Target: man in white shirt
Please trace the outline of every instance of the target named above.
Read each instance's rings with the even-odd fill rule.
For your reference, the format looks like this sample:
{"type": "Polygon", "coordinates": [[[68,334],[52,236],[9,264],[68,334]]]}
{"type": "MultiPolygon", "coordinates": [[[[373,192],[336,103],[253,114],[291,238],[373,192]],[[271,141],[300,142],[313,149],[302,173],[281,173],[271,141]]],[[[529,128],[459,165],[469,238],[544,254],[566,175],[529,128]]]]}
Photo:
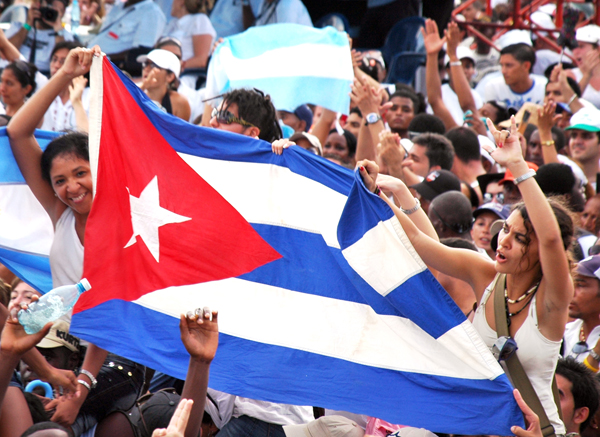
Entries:
{"type": "Polygon", "coordinates": [[[596,175],[600,170],[600,111],[594,108],[584,107],[575,113],[571,118],[571,125],[564,130],[570,130],[569,149],[571,158],[581,167],[587,179],[597,191],[595,184],[596,175]]]}
{"type": "Polygon", "coordinates": [[[569,317],[577,320],[567,323],[564,336],[563,355],[566,357],[571,356],[581,363],[588,356],[589,350],[595,346],[600,337],[600,255],[594,255],[583,260],[577,264],[574,277],[574,294],[569,307],[569,317]]]}
{"type": "Polygon", "coordinates": [[[536,60],[535,52],[532,47],[524,43],[520,43],[507,46],[501,52],[500,61],[502,76],[492,79],[485,86],[484,101],[501,101],[505,103],[508,108],[514,108],[518,110],[524,103],[529,102],[539,104],[543,102],[545,93],[545,86],[547,81],[544,77],[531,75],[531,70],[536,60]]]}

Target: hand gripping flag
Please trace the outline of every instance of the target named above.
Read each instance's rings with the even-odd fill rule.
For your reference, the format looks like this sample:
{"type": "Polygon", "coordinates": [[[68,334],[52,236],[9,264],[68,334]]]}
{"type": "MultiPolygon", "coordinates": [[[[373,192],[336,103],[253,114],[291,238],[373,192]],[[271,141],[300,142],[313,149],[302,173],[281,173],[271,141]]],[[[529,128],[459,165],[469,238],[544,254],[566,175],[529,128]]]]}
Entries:
{"type": "MultiPolygon", "coordinates": [[[[0,131],[0,262],[10,269],[16,275],[42,293],[49,291],[52,287],[52,282],[48,257],[54,233],[51,221],[49,217],[26,184],[13,156],[5,126],[0,131]]],[[[43,150],[56,135],[56,133],[36,130],[35,137],[43,150]]]]}
{"type": "Polygon", "coordinates": [[[248,28],[245,32],[227,38],[216,49],[209,64],[205,96],[211,98],[222,94],[232,89],[246,87],[259,89],[271,95],[276,109],[292,111],[301,104],[308,103],[319,105],[337,112],[347,114],[350,103],[349,91],[354,77],[350,49],[347,35],[330,27],[319,29],[297,24],[283,23],[248,28]]]}
{"type": "Polygon", "coordinates": [[[476,332],[416,255],[390,209],[381,200],[367,192],[351,172],[294,146],[279,156],[271,152],[269,143],[235,134],[193,126],[164,113],[106,59],[95,59],[92,71],[91,157],[98,156],[96,194],[86,228],[84,273],[93,288],[82,295],[74,311],[71,332],[109,350],[179,378],[185,378],[189,358],[179,337],[178,318],[181,313],[206,306],[219,311],[220,345],[211,369],[210,386],[218,390],[258,400],[301,405],[314,405],[380,417],[388,421],[446,433],[509,435],[511,425],[523,423],[508,380],[476,332]]]}

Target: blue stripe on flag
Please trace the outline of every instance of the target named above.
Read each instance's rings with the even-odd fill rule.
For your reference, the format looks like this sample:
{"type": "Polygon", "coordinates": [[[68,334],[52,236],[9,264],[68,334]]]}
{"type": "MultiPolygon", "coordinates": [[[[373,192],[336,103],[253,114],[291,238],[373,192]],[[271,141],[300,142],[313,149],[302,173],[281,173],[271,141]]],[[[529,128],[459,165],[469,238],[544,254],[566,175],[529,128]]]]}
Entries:
{"type": "Polygon", "coordinates": [[[3,264],[17,276],[32,286],[41,293],[45,293],[52,289],[52,281],[49,260],[47,256],[43,256],[16,251],[9,248],[0,247],[0,262],[3,264]]]}
{"type": "Polygon", "coordinates": [[[242,33],[226,38],[222,44],[218,46],[214,55],[224,47],[229,46],[234,56],[239,59],[249,59],[260,55],[265,52],[283,47],[292,47],[299,44],[315,44],[334,45],[342,47],[348,47],[348,39],[345,33],[340,32],[332,27],[328,27],[319,29],[293,23],[280,23],[263,26],[252,27],[242,33]],[[302,34],[302,40],[297,36],[302,34]]]}
{"type": "MultiPolygon", "coordinates": [[[[0,184],[11,183],[26,183],[17,165],[11,150],[9,140],[6,131],[6,127],[2,127],[0,130],[0,184]]],[[[35,136],[43,151],[49,142],[56,137],[60,135],[59,133],[39,130],[35,130],[35,136]]]]}
{"type": "MultiPolygon", "coordinates": [[[[376,368],[304,351],[260,343],[220,333],[218,352],[211,367],[210,386],[214,389],[254,399],[293,404],[325,405],[329,408],[384,418],[393,423],[402,423],[446,433],[471,434],[475,428],[483,434],[510,435],[510,425],[523,425],[522,415],[514,401],[510,384],[506,376],[502,375],[493,380],[472,380],[376,368]],[[368,403],[364,403],[366,393],[374,394],[368,403]],[[231,375],[246,375],[246,378],[232,380],[231,375]],[[325,379],[329,382],[327,387],[322,386],[325,379]]],[[[113,300],[73,317],[71,331],[74,335],[85,333],[87,339],[99,346],[165,373],[181,379],[185,378],[189,358],[181,342],[172,340],[179,338],[178,319],[129,302],[113,300]],[[98,335],[101,331],[93,320],[135,321],[139,326],[134,330],[118,330],[119,334],[108,338],[98,335]],[[141,351],[138,332],[148,332],[141,351]],[[88,312],[89,317],[81,317],[88,312]]]]}

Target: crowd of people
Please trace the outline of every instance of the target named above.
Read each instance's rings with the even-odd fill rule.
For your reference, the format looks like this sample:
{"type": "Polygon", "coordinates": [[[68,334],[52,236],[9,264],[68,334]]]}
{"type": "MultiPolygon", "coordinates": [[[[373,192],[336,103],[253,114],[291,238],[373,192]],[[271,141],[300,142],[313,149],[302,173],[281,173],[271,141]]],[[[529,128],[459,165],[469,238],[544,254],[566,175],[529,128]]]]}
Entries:
{"type": "MultiPolygon", "coordinates": [[[[600,26],[589,24],[589,11],[576,5],[565,8],[575,32],[555,28],[556,8],[550,3],[531,14],[531,21],[546,29],[538,33],[487,26],[505,18],[507,3],[498,0],[491,16],[486,15],[484,1],[471,2],[449,23],[426,19],[421,34],[426,60],[422,90],[402,83],[385,83],[386,64],[379,50],[351,50],[354,74],[347,116],[307,101],[293,110],[275,107],[270,96],[258,89],[232,89],[218,99],[203,95],[202,78],[218,39],[237,34],[250,27],[289,22],[312,27],[311,17],[300,0],[148,0],[106,1],[35,0],[29,5],[26,22],[13,22],[5,32],[1,31],[0,120],[7,130],[13,154],[28,186],[49,216],[56,232],[49,257],[54,287],[78,282],[82,277],[85,227],[94,197],[87,136],[90,99],[87,76],[94,56],[108,55],[160,109],[187,122],[267,141],[276,155],[295,145],[360,174],[365,187],[388,203],[420,257],[474,327],[520,390],[523,379],[511,374],[517,361],[536,395],[535,403],[514,392],[529,427],[512,429],[519,436],[559,435],[600,436],[600,241],[600,194],[596,194],[600,163],[600,26]],[[35,136],[35,128],[63,133],[41,151],[35,136]],[[70,27],[75,7],[79,8],[80,26],[70,27]],[[469,34],[464,22],[473,24],[481,33],[469,34]],[[559,41],[563,48],[559,53],[548,40],[559,41]],[[494,48],[478,36],[482,34],[494,40],[494,48]]],[[[148,436],[340,436],[432,434],[351,412],[330,411],[326,406],[295,406],[249,399],[208,389],[209,367],[218,346],[217,312],[204,307],[181,317],[181,339],[191,357],[186,380],[176,380],[69,334],[69,315],[28,336],[15,318],[16,312],[39,298],[40,293],[4,267],[0,268],[0,436],[148,436]],[[53,400],[43,386],[24,390],[34,380],[48,381],[53,400]]],[[[369,1],[370,14],[391,8],[392,1],[369,1]]]]}

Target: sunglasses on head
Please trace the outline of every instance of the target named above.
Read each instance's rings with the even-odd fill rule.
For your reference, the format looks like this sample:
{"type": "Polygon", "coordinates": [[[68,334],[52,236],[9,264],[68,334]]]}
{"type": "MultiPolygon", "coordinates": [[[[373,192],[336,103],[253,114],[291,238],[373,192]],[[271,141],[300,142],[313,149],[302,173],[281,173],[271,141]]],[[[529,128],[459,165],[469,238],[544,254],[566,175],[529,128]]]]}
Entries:
{"type": "Polygon", "coordinates": [[[241,118],[235,116],[230,112],[226,110],[222,110],[220,111],[214,108],[211,114],[211,117],[215,117],[220,124],[224,124],[229,125],[233,123],[237,123],[243,126],[250,127],[255,127],[255,125],[246,121],[241,118]]]}

